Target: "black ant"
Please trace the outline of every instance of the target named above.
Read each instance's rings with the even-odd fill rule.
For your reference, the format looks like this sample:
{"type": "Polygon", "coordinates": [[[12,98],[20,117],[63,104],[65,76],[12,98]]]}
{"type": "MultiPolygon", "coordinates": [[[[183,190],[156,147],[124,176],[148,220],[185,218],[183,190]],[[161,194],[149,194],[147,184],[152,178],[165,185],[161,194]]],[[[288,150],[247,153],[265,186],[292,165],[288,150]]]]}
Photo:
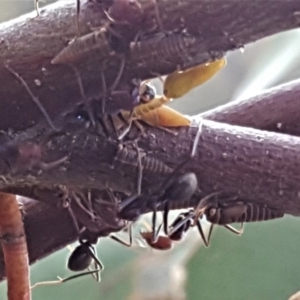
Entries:
{"type": "Polygon", "coordinates": [[[232,201],[220,203],[215,197],[220,193],[213,193],[200,200],[200,201],[197,207],[179,215],[175,220],[170,227],[170,232],[167,228],[165,231],[169,238],[173,240],[180,240],[185,232],[190,228],[197,225],[199,232],[206,247],[209,245],[214,225],[222,225],[230,231],[238,235],[243,234],[243,226],[245,222],[265,221],[283,217],[284,213],[279,210],[267,207],[268,206],[252,203],[245,203],[242,201],[232,201]],[[207,220],[211,223],[207,239],[203,232],[200,221],[200,220],[204,214],[207,220]],[[231,223],[241,223],[241,227],[239,230],[229,225],[231,223]]]}
{"type": "MultiPolygon", "coordinates": [[[[68,260],[67,267],[72,271],[82,271],[88,268],[92,263],[93,260],[94,262],[95,270],[91,271],[96,273],[96,279],[99,283],[100,279],[100,272],[104,269],[103,265],[99,259],[97,257],[96,248],[88,241],[84,241],[81,239],[79,240],[80,244],[80,245],[75,248],[75,249],[70,256],[68,260]]],[[[91,273],[92,272],[87,272],[76,275],[77,277],[91,273]]],[[[66,281],[74,278],[74,276],[72,276],[65,279],[64,278],[64,282],[66,281]]]]}
{"type": "MultiPolygon", "coordinates": [[[[106,202],[95,199],[92,201],[101,206],[102,210],[109,213],[97,216],[102,221],[102,229],[97,231],[97,223],[95,219],[94,227],[91,227],[92,230],[86,228],[80,235],[79,242],[80,244],[74,249],[69,258],[67,264],[68,269],[75,272],[82,271],[85,269],[89,269],[90,265],[94,262],[94,269],[64,278],[59,278],[59,280],[51,281],[39,282],[32,286],[32,289],[39,285],[63,283],[76,278],[90,274],[95,275],[96,281],[100,282],[100,272],[105,268],[97,255],[96,249],[93,244],[97,244],[99,238],[104,237],[108,237],[117,242],[127,247],[132,247],[132,225],[128,224],[129,243],[116,236],[111,234],[111,232],[116,232],[122,230],[127,223],[116,216],[112,218],[110,211],[104,210],[105,204],[110,209],[110,205],[106,202]],[[103,223],[108,226],[104,228],[103,223]]],[[[97,210],[88,211],[88,208],[84,207],[82,203],[78,203],[79,196],[78,194],[68,203],[69,207],[69,211],[73,214],[72,219],[76,224],[79,220],[81,222],[87,219],[78,214],[78,208],[85,214],[89,216],[96,215],[97,210]]],[[[82,225],[89,225],[94,222],[92,220],[91,222],[82,225]]],[[[78,224],[75,226],[77,231],[79,228],[78,224]]],[[[108,189],[108,193],[110,196],[110,192],[108,189]]]]}
{"type": "Polygon", "coordinates": [[[62,279],[63,278],[58,277],[58,280],[54,281],[49,281],[39,282],[33,285],[31,289],[41,285],[45,285],[63,283],[82,276],[90,274],[96,274],[96,278],[97,282],[101,282],[100,273],[104,268],[103,264],[101,262],[97,257],[96,249],[89,241],[85,241],[79,238],[80,245],[76,247],[70,256],[68,260],[67,265],[68,269],[75,272],[82,271],[89,268],[94,260],[94,270],[89,270],[89,271],[67,277],[62,279]]]}
{"type": "MultiPolygon", "coordinates": [[[[167,215],[168,210],[165,210],[164,215],[165,216],[163,221],[165,234],[173,241],[179,241],[183,239],[185,235],[192,227],[196,226],[203,241],[205,246],[208,247],[209,242],[206,238],[200,222],[200,218],[198,218],[194,222],[197,211],[198,210],[192,209],[190,209],[190,210],[180,213],[172,223],[169,228],[168,226],[168,222],[167,215]]],[[[214,196],[219,193],[213,193],[209,195],[202,199],[202,201],[210,198],[214,196]]]]}
{"type": "MultiPolygon", "coordinates": [[[[168,216],[170,200],[173,203],[185,201],[189,200],[198,188],[197,176],[193,173],[187,173],[176,178],[175,176],[190,159],[193,158],[196,153],[196,149],[199,141],[202,127],[202,120],[200,120],[190,156],[187,159],[177,166],[170,176],[161,185],[158,193],[153,194],[144,199],[144,195],[133,195],[123,201],[119,205],[119,216],[123,219],[134,220],[144,213],[150,210],[153,212],[152,219],[152,243],[154,243],[158,237],[158,233],[155,228],[156,226],[156,216],[158,208],[162,207],[164,211],[164,224],[169,224],[168,223],[168,216]],[[160,192],[162,189],[163,193],[160,192]]],[[[168,225],[165,225],[165,231],[167,231],[166,226],[168,225]]]]}

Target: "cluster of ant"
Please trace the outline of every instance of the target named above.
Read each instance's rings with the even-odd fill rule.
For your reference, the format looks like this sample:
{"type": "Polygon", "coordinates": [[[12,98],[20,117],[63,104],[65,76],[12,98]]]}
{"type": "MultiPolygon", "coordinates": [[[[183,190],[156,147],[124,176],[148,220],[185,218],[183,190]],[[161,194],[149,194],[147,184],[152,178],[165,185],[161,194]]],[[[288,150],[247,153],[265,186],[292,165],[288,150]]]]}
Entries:
{"type": "MultiPolygon", "coordinates": [[[[65,282],[84,275],[92,274],[97,281],[101,281],[100,274],[104,267],[97,255],[94,245],[102,237],[109,237],[127,247],[131,247],[133,243],[132,225],[145,213],[152,212],[152,231],[140,231],[141,238],[152,248],[158,250],[170,250],[175,242],[182,240],[187,232],[193,228],[197,228],[205,246],[209,247],[212,231],[215,224],[223,226],[237,235],[242,235],[244,222],[264,221],[284,217],[282,212],[264,205],[257,204],[240,201],[236,201],[236,197],[223,199],[220,192],[215,192],[199,199],[197,206],[180,213],[170,225],[168,215],[172,206],[180,205],[187,202],[193,197],[197,197],[198,189],[198,183],[196,175],[190,171],[180,176],[180,171],[189,160],[194,157],[200,136],[201,130],[198,130],[189,158],[179,164],[161,185],[157,191],[150,194],[142,193],[133,195],[120,202],[117,197],[111,190],[107,189],[106,192],[111,201],[105,201],[94,191],[89,190],[85,193],[70,192],[73,195],[66,194],[64,198],[71,214],[75,225],[80,233],[79,243],[68,259],[67,266],[72,271],[80,271],[81,273],[56,281],[39,282],[33,286],[65,282]],[[129,234],[129,242],[124,241],[111,232],[123,231],[125,227],[129,234]],[[211,223],[208,236],[205,236],[201,223],[203,216],[211,223]],[[156,227],[157,211],[163,211],[163,223],[156,227]],[[241,223],[241,229],[235,229],[230,223],[241,223]],[[159,234],[163,227],[164,235],[159,234]],[[83,227],[78,226],[78,222],[84,225],[83,227]],[[94,262],[94,269],[89,268],[94,262]],[[88,271],[83,272],[86,268],[88,271]]],[[[138,179],[138,185],[142,183],[138,179]]]]}
{"type": "MultiPolygon", "coordinates": [[[[137,121],[141,120],[151,126],[165,129],[175,127],[189,126],[192,122],[183,115],[167,106],[165,104],[188,93],[192,89],[204,83],[212,77],[226,65],[226,59],[222,58],[217,60],[184,70],[178,70],[167,76],[164,82],[163,95],[157,95],[155,89],[149,82],[135,79],[126,84],[125,88],[117,88],[124,71],[127,56],[143,58],[147,48],[147,57],[149,61],[149,49],[155,49],[153,59],[157,60],[158,57],[174,56],[178,58],[190,46],[194,43],[195,38],[184,32],[174,32],[163,34],[150,34],[155,26],[148,29],[149,23],[153,23],[153,16],[149,16],[149,9],[145,9],[137,0],[115,0],[111,1],[99,1],[99,4],[104,5],[104,10],[109,20],[108,24],[97,30],[85,35],[77,37],[66,47],[52,59],[51,63],[55,65],[70,65],[75,72],[80,90],[85,110],[80,110],[80,114],[76,114],[76,119],[82,119],[95,128],[99,124],[103,127],[103,131],[109,135],[105,120],[108,114],[119,139],[122,140],[134,124],[144,133],[143,126],[137,121]],[[103,55],[106,60],[108,55],[116,55],[121,58],[120,68],[113,84],[107,89],[105,77],[102,72],[102,95],[100,101],[96,101],[97,108],[92,104],[96,103],[85,96],[83,84],[76,66],[77,62],[92,57],[91,53],[96,50],[99,56],[103,55]],[[125,27],[126,34],[122,31],[125,27]],[[99,113],[99,103],[101,108],[99,113]]],[[[22,170],[30,170],[35,167],[42,169],[48,169],[66,161],[68,157],[64,157],[48,164],[42,163],[42,156],[43,146],[32,142],[23,141],[16,143],[12,142],[4,145],[0,150],[6,163],[11,169],[22,170]]],[[[22,84],[33,101],[37,106],[54,132],[61,131],[51,119],[49,115],[39,100],[33,93],[23,78],[5,63],[7,70],[15,76],[22,84]]],[[[150,1],[153,8],[157,27],[162,27],[155,1],[150,1]]],[[[77,20],[79,20],[80,0],[77,0],[77,20]]],[[[91,1],[97,5],[98,1],[91,1]]]]}
{"type": "MultiPolygon", "coordinates": [[[[150,1],[155,13],[156,26],[148,26],[153,20],[153,16],[149,16],[150,9],[145,10],[137,0],[114,0],[105,12],[109,20],[108,24],[97,30],[85,35],[76,38],[70,42],[68,46],[55,56],[51,63],[55,65],[71,65],[76,74],[81,93],[91,123],[94,127],[100,111],[92,108],[90,102],[85,95],[79,73],[75,64],[92,56],[96,49],[95,56],[104,58],[103,69],[108,56],[116,56],[120,58],[120,65],[118,73],[112,85],[108,88],[102,71],[102,88],[101,105],[101,113],[102,117],[108,114],[113,115],[112,122],[117,132],[124,125],[123,119],[128,125],[117,139],[122,140],[129,131],[133,122],[142,131],[142,126],[138,124],[139,119],[148,124],[159,128],[189,126],[191,121],[178,112],[165,105],[174,99],[180,98],[194,88],[204,83],[212,77],[226,65],[226,59],[222,58],[184,70],[178,70],[169,75],[164,82],[163,95],[157,95],[154,87],[150,85],[148,81],[142,81],[138,79],[134,79],[124,87],[118,88],[125,69],[127,56],[139,61],[155,59],[159,57],[179,57],[195,42],[195,38],[184,31],[163,33],[164,31],[152,34],[153,29],[163,28],[158,13],[156,1],[150,1]]],[[[77,25],[79,16],[80,1],[77,1],[77,25]]]]}
{"type": "MultiPolygon", "coordinates": [[[[93,261],[96,269],[60,280],[59,282],[64,282],[85,274],[95,273],[97,280],[100,280],[99,272],[104,268],[97,256],[94,246],[100,237],[108,236],[126,246],[132,246],[132,224],[143,214],[149,211],[153,213],[152,222],[152,230],[147,232],[141,232],[142,237],[151,248],[162,250],[167,250],[171,248],[174,241],[180,241],[191,228],[197,227],[205,246],[209,245],[214,224],[222,225],[231,231],[240,235],[243,231],[243,227],[239,230],[232,227],[230,223],[241,222],[239,223],[267,220],[282,217],[284,213],[262,205],[247,203],[240,201],[219,201],[220,193],[214,193],[200,199],[197,206],[182,213],[169,225],[168,214],[173,204],[185,203],[197,194],[198,184],[196,175],[190,172],[180,175],[180,171],[187,161],[182,163],[169,175],[156,192],[147,195],[141,191],[142,171],[142,159],[136,146],[138,155],[137,164],[139,168],[137,193],[120,202],[110,190],[106,190],[111,200],[110,202],[102,201],[100,197],[89,191],[85,194],[73,192],[63,195],[65,206],[68,208],[80,237],[80,244],[69,257],[68,264],[69,269],[73,271],[82,271],[90,267],[93,261]],[[129,228],[129,244],[109,233],[122,230],[127,224],[129,228]],[[203,216],[212,224],[207,238],[205,235],[200,221],[203,216]],[[163,222],[157,228],[156,223],[158,210],[163,210],[163,222]],[[162,227],[165,235],[159,235],[162,227]],[[105,230],[103,224],[107,225],[105,230]]],[[[108,98],[127,96],[132,107],[131,111],[124,109],[124,105],[115,109],[114,116],[118,113],[128,126],[118,137],[119,142],[129,131],[133,123],[140,127],[139,120],[156,127],[174,127],[189,126],[191,122],[187,118],[165,105],[173,99],[180,98],[194,88],[205,82],[215,75],[226,63],[227,59],[223,58],[185,70],[178,70],[167,76],[164,82],[163,95],[157,95],[155,89],[146,81],[135,80],[133,89],[124,91],[117,88],[125,67],[126,55],[140,52],[142,57],[144,46],[153,45],[154,40],[164,51],[179,55],[187,47],[193,43],[194,39],[182,32],[176,33],[169,33],[162,37],[153,36],[151,42],[141,40],[142,32],[134,32],[124,40],[123,34],[112,25],[128,25],[133,28],[139,28],[139,24],[145,21],[145,12],[137,0],[114,0],[106,13],[110,21],[109,25],[89,34],[76,38],[52,60],[52,64],[70,64],[76,72],[79,86],[90,123],[95,126],[95,113],[91,104],[85,96],[81,80],[74,63],[89,56],[91,50],[98,50],[101,45],[107,46],[106,40],[120,41],[117,48],[114,43],[112,48],[126,50],[121,56],[120,68],[114,83],[108,90],[102,73],[103,91],[101,106],[102,114],[107,115],[106,105],[108,98]]],[[[11,157],[7,154],[7,164],[12,165],[22,166],[27,170],[37,165],[42,168],[51,168],[63,162],[68,158],[63,158],[55,162],[47,164],[41,162],[41,148],[33,143],[25,143],[15,148],[16,155],[11,157]]],[[[51,119],[36,97],[32,93],[22,78],[8,66],[5,67],[19,79],[46,118],[52,129],[57,131],[51,119]]],[[[201,132],[200,124],[189,159],[194,157],[201,132]]],[[[124,150],[120,149],[119,161],[126,161],[130,155],[124,150]]],[[[77,21],[80,11],[80,1],[77,0],[77,21]]],[[[0,150],[4,154],[10,150],[8,146],[0,150]]],[[[162,26],[157,13],[156,18],[158,26],[162,26]]],[[[159,51],[154,55],[159,56],[159,51]]],[[[110,50],[112,44],[108,44],[110,50]]],[[[148,163],[144,158],[144,164],[148,163]]]]}

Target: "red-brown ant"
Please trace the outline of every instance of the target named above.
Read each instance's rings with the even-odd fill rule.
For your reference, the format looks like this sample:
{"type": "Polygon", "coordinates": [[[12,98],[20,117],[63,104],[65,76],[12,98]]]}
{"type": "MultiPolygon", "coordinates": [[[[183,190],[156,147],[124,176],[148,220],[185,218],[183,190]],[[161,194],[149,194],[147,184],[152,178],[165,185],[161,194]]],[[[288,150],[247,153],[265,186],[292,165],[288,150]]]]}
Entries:
{"type": "Polygon", "coordinates": [[[215,225],[221,225],[237,235],[241,235],[243,232],[243,223],[248,222],[265,221],[283,217],[284,213],[279,210],[267,207],[268,206],[252,203],[245,203],[242,201],[219,202],[215,197],[220,193],[213,193],[200,200],[199,204],[196,208],[180,214],[171,225],[169,230],[165,228],[165,232],[171,240],[180,240],[185,232],[196,224],[205,246],[208,246],[210,242],[212,231],[215,225]],[[204,214],[207,220],[211,223],[207,239],[204,235],[200,221],[200,220],[204,214]],[[239,230],[229,225],[231,223],[241,223],[241,227],[239,230]]]}
{"type": "Polygon", "coordinates": [[[171,239],[169,237],[165,236],[158,235],[155,242],[152,241],[153,232],[146,231],[144,232],[140,232],[140,233],[143,238],[151,248],[158,250],[168,250],[172,249],[173,245],[173,243],[171,239]]]}

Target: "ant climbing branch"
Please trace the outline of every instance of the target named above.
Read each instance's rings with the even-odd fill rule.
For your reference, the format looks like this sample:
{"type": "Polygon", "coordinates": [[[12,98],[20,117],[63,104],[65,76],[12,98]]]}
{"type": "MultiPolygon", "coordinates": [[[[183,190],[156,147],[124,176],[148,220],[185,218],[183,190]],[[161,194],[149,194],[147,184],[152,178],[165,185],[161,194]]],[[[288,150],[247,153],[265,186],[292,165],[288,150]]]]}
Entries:
{"type": "MultiPolygon", "coordinates": [[[[149,44],[155,48],[146,47],[140,48],[134,47],[135,51],[143,48],[143,57],[138,58],[138,55],[131,55],[126,62],[126,70],[120,83],[129,82],[133,74],[143,79],[150,78],[152,73],[166,74],[176,70],[178,64],[185,62],[187,68],[223,56],[225,52],[274,33],[298,26],[297,19],[292,17],[295,12],[300,11],[295,0],[284,4],[280,1],[275,1],[269,6],[269,1],[263,0],[253,4],[236,0],[210,4],[205,1],[200,6],[198,1],[181,1],[178,7],[178,1],[164,1],[157,1],[157,9],[162,27],[171,32],[178,32],[186,30],[195,41],[188,51],[171,57],[163,56],[151,56],[160,46],[151,39],[149,44]],[[272,18],[264,18],[258,19],[259,11],[267,10],[272,18]],[[215,13],[215,18],[210,18],[206,11],[213,9],[215,13]],[[171,7],[172,17],[166,11],[166,7],[171,7]],[[220,28],[220,30],[210,32],[210,28],[220,28]],[[235,46],[228,36],[234,40],[238,36],[235,46]],[[248,25],[250,21],[253,27],[250,31],[248,25]],[[227,15],[233,15],[234,19],[226,18],[227,15]],[[222,28],[229,28],[225,35],[222,28]],[[231,26],[238,21],[240,26],[231,26]],[[205,32],[204,36],[199,37],[200,32],[205,32]],[[189,28],[189,24],[193,24],[193,28],[189,28]],[[181,22],[188,19],[190,22],[181,22]],[[222,52],[216,49],[224,49],[222,52]]],[[[82,99],[78,92],[78,87],[75,83],[76,79],[72,71],[60,66],[51,66],[51,60],[66,46],[66,42],[74,39],[77,30],[74,24],[76,8],[63,1],[60,6],[44,7],[45,15],[26,21],[21,33],[17,22],[0,26],[0,34],[2,38],[1,57],[25,77],[29,87],[36,79],[42,83],[38,87],[40,100],[47,109],[47,113],[51,116],[58,115],[82,99]],[[64,18],[61,23],[57,18],[64,18]],[[62,16],[71,16],[68,19],[62,16]]],[[[6,84],[0,87],[1,111],[0,128],[14,128],[18,129],[31,126],[39,120],[38,116],[28,108],[24,107],[23,97],[24,87],[9,79],[6,73],[7,69],[0,67],[0,77],[5,79],[6,84]],[[19,106],[22,110],[22,114],[15,108],[19,106]]],[[[107,86],[111,86],[115,78],[119,63],[111,53],[112,51],[97,51],[83,62],[83,68],[88,71],[83,78],[85,90],[94,94],[101,93],[99,70],[102,62],[107,61],[105,74],[107,86]]],[[[89,1],[88,5],[83,4],[80,12],[81,38],[92,32],[86,25],[90,23],[92,27],[102,27],[107,20],[96,1],[89,1]]],[[[145,7],[145,15],[153,15],[153,8],[145,7]]],[[[111,47],[109,41],[103,40],[103,46],[111,47]]],[[[154,33],[166,33],[157,29],[154,33]]]]}

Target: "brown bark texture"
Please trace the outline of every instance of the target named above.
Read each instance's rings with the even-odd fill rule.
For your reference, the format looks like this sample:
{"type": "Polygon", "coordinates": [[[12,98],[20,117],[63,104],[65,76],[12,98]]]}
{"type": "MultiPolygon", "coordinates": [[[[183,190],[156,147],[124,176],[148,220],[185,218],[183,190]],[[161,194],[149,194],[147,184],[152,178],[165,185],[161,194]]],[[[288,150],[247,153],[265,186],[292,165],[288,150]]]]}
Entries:
{"type": "MultiPolygon", "coordinates": [[[[100,120],[96,130],[90,126],[90,122],[79,114],[79,107],[84,101],[79,89],[75,72],[66,64],[54,65],[50,62],[76,34],[74,1],[62,1],[45,9],[40,17],[33,19],[21,18],[1,25],[0,64],[0,81],[6,84],[0,86],[1,112],[0,160],[1,190],[38,200],[45,203],[27,201],[24,207],[26,212],[25,225],[31,262],[52,252],[76,238],[74,223],[62,201],[73,193],[97,193],[108,188],[120,193],[122,198],[135,193],[138,173],[136,151],[129,146],[126,159],[118,159],[119,144],[110,125],[106,126],[105,115],[100,120]],[[18,73],[43,105],[58,130],[54,133],[21,82],[7,67],[18,73]]],[[[101,5],[95,1],[83,3],[80,19],[81,34],[87,34],[92,28],[104,25],[110,29],[98,48],[82,59],[75,60],[74,64],[78,70],[88,99],[98,99],[103,92],[100,73],[103,73],[108,88],[118,72],[120,61],[125,57],[126,65],[119,85],[124,91],[133,77],[144,79],[153,77],[153,73],[166,74],[176,69],[178,65],[187,68],[221,56],[227,52],[275,33],[298,27],[300,6],[299,1],[215,1],[192,0],[188,1],[163,0],[155,2],[143,0],[141,18],[148,27],[142,28],[143,38],[134,48],[129,46],[141,28],[141,20],[129,19],[129,24],[108,23],[101,5]],[[124,39],[121,44],[110,34],[111,30],[120,34],[124,39]],[[182,42],[187,33],[192,42],[187,45],[182,42]],[[172,51],[175,40],[181,46],[172,51]],[[156,34],[166,32],[163,36],[158,38],[156,34]]],[[[298,183],[299,179],[299,120],[298,102],[300,91],[300,83],[295,81],[241,102],[229,104],[204,114],[203,128],[195,159],[189,161],[183,171],[192,171],[196,173],[203,196],[216,190],[235,195],[244,201],[262,203],[297,216],[300,211],[298,183]]],[[[176,129],[176,136],[157,129],[145,126],[147,137],[138,139],[138,145],[144,156],[142,192],[144,199],[159,188],[174,167],[188,156],[198,127],[176,129]],[[149,166],[154,162],[160,167],[156,168],[149,166]]],[[[107,106],[108,111],[131,106],[127,101],[118,101],[118,97],[110,97],[107,106]]],[[[127,138],[135,138],[139,132],[133,128],[127,138]]],[[[190,203],[178,203],[181,208],[198,202],[193,198],[190,203]]],[[[77,214],[82,224],[90,225],[84,216],[77,214]]],[[[100,222],[96,229],[100,232],[105,231],[105,224],[100,222]]]]}
{"type": "Polygon", "coordinates": [[[16,196],[14,195],[4,193],[0,193],[0,232],[2,248],[4,255],[6,270],[6,274],[8,285],[7,290],[8,300],[30,300],[31,296],[29,270],[29,261],[26,240],[21,211],[16,196]]]}

